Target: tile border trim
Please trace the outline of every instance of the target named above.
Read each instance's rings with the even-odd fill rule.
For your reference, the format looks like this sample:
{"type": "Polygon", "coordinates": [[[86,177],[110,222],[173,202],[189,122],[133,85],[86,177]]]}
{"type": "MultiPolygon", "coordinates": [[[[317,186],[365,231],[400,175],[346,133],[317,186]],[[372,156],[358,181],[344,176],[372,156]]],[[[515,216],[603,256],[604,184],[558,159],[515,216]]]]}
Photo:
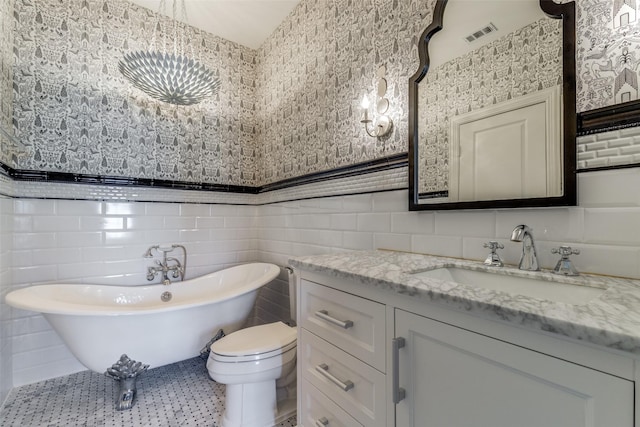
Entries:
{"type": "Polygon", "coordinates": [[[314,198],[395,190],[405,188],[407,184],[407,157],[405,152],[396,155],[281,181],[260,187],[249,187],[226,185],[198,184],[148,179],[144,180],[127,178],[52,172],[18,171],[0,163],[0,194],[13,198],[26,198],[66,200],[134,201],[147,202],[258,205],[314,198]]]}

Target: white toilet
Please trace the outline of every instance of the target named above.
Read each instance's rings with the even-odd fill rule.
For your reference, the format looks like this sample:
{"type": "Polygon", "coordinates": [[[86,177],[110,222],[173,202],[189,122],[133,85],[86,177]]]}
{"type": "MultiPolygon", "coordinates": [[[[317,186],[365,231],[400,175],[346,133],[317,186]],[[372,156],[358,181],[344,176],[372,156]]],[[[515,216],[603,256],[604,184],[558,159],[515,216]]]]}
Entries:
{"type": "MultiPolygon", "coordinates": [[[[296,327],[287,326],[283,321],[243,329],[228,335],[212,344],[207,364],[209,375],[215,381],[226,385],[225,410],[220,420],[222,427],[270,427],[291,417],[296,410],[296,327]]],[[[295,319],[295,296],[293,278],[290,277],[291,311],[295,319]]]]}

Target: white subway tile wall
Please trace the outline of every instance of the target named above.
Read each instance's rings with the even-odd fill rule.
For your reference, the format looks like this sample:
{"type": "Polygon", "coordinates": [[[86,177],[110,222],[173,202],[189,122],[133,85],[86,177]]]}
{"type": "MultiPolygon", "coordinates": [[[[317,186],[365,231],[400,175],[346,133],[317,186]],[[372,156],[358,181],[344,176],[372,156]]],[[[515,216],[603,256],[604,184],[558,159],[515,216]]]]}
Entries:
{"type": "MultiPolygon", "coordinates": [[[[129,285],[146,284],[146,267],[153,262],[142,257],[150,245],[180,243],[188,248],[187,279],[240,263],[256,261],[258,257],[257,222],[257,207],[245,205],[221,205],[211,204],[183,205],[172,203],[83,201],[74,200],[0,199],[2,203],[1,273],[3,294],[9,290],[29,285],[57,282],[119,284],[129,285]],[[8,226],[16,225],[12,235],[8,226]]],[[[13,354],[13,385],[17,386],[85,369],[69,352],[66,347],[39,314],[15,309],[12,316],[3,317],[3,326],[10,323],[10,328],[2,327],[3,334],[10,330],[11,340],[3,339],[2,361],[11,360],[7,355],[13,354]]],[[[3,312],[8,306],[2,305],[3,312]]]]}
{"type": "MultiPolygon", "coordinates": [[[[298,187],[299,193],[289,189],[253,196],[252,204],[217,204],[218,193],[209,194],[209,203],[120,202],[73,200],[3,199],[3,245],[14,245],[11,250],[4,250],[4,270],[2,292],[31,284],[60,281],[123,284],[128,285],[146,283],[145,268],[148,261],[141,256],[150,244],[183,243],[189,250],[189,278],[242,262],[263,261],[285,266],[291,256],[383,248],[483,260],[487,254],[482,244],[489,240],[498,240],[506,246],[500,252],[506,263],[517,264],[521,246],[509,241],[511,229],[522,222],[533,228],[543,267],[552,268],[557,260],[549,251],[560,244],[570,244],[583,252],[574,259],[579,271],[640,278],[640,197],[635,189],[640,187],[640,169],[623,169],[614,171],[581,173],[578,177],[580,206],[565,208],[513,209],[469,211],[407,212],[407,190],[385,187],[383,181],[373,185],[386,191],[368,193],[372,187],[371,177],[352,178],[348,187],[342,189],[340,180],[324,183],[336,187],[329,193],[352,192],[360,188],[365,194],[322,197],[289,201],[277,201],[297,194],[309,194],[307,186],[298,187]],[[264,204],[269,199],[277,202],[264,204]]],[[[3,343],[2,364],[13,355],[13,385],[25,384],[85,369],[74,358],[40,315],[17,310],[11,316],[3,304],[3,318],[8,326],[2,331],[11,338],[3,343]]],[[[279,277],[261,290],[249,323],[254,324],[289,319],[287,274],[283,271],[279,277]]],[[[187,192],[165,190],[165,197],[183,198],[187,192]]]]}
{"type": "Polygon", "coordinates": [[[13,225],[12,221],[13,213],[13,200],[0,195],[0,402],[4,401],[9,391],[13,387],[12,345],[13,317],[12,312],[12,308],[4,303],[4,297],[11,287],[12,281],[11,273],[12,257],[12,239],[13,225]]]}
{"type": "Polygon", "coordinates": [[[533,228],[542,267],[554,268],[558,256],[550,253],[552,248],[565,244],[581,249],[582,253],[573,257],[579,271],[640,278],[640,193],[635,189],[640,188],[640,169],[625,169],[612,171],[585,172],[578,175],[579,207],[569,207],[467,211],[407,212],[407,191],[403,190],[318,199],[316,205],[305,201],[277,203],[259,207],[259,259],[284,264],[290,256],[326,253],[347,250],[390,249],[483,260],[488,252],[481,245],[490,240],[498,240],[506,247],[499,251],[506,263],[517,264],[522,246],[509,240],[514,227],[524,222],[533,228]]]}
{"type": "Polygon", "coordinates": [[[577,146],[578,168],[582,169],[640,163],[640,127],[629,128],[579,137],[577,140],[577,146]]]}

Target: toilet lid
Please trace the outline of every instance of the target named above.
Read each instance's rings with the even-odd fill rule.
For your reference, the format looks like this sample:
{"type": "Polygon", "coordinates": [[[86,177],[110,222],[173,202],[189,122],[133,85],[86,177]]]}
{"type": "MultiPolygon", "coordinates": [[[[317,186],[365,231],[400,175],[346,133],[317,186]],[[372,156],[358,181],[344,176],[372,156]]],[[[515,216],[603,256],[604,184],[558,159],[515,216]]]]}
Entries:
{"type": "Polygon", "coordinates": [[[211,346],[211,352],[216,355],[222,356],[226,359],[231,357],[246,358],[246,356],[254,356],[250,358],[256,358],[255,356],[267,357],[284,352],[296,345],[296,328],[288,326],[282,322],[276,322],[269,324],[261,325],[248,328],[230,334],[215,342],[211,346]]]}

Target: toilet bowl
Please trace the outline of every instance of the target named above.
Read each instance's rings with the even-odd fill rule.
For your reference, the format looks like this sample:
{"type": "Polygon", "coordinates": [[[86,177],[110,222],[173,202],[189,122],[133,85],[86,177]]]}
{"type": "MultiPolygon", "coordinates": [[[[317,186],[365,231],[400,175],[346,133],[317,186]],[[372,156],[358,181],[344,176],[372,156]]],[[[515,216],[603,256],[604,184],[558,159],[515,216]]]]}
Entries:
{"type": "Polygon", "coordinates": [[[207,364],[209,375],[215,381],[226,385],[225,410],[220,419],[222,427],[270,427],[292,416],[296,409],[295,399],[296,389],[296,329],[281,322],[276,322],[247,328],[230,334],[212,344],[207,364]]]}

